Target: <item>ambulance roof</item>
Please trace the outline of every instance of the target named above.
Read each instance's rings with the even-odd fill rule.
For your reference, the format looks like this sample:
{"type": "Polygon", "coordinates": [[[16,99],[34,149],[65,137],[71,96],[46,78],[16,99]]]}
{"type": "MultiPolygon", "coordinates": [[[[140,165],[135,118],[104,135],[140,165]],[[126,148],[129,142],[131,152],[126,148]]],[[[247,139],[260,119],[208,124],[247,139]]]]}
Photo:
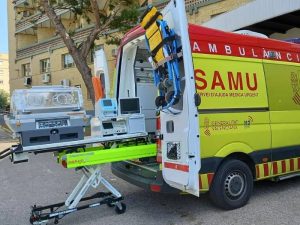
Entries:
{"type": "MultiPolygon", "coordinates": [[[[300,63],[300,45],[295,43],[283,41],[252,36],[227,32],[192,24],[189,24],[189,31],[191,46],[195,42],[209,43],[214,44],[216,43],[225,45],[229,45],[233,48],[233,52],[240,48],[251,48],[256,49],[258,56],[257,58],[263,58],[264,53],[261,51],[272,52],[285,55],[281,61],[286,61],[300,63]]],[[[145,33],[145,31],[141,26],[136,26],[136,27],[127,32],[122,40],[120,48],[124,45],[145,33]]],[[[225,54],[224,51],[218,54],[225,54]]],[[[202,53],[210,53],[205,51],[202,53]]],[[[248,57],[247,55],[244,57],[248,57]]]]}

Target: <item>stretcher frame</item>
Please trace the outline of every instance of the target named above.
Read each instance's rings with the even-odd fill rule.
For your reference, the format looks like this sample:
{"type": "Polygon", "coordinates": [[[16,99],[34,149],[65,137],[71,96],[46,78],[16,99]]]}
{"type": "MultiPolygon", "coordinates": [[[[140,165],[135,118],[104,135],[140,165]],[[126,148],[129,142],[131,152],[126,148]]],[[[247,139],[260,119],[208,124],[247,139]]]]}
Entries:
{"type": "Polygon", "coordinates": [[[85,209],[98,207],[105,204],[111,207],[115,207],[116,213],[121,214],[126,211],[126,205],[120,201],[124,199],[119,191],[115,188],[102,176],[101,171],[101,167],[99,164],[98,166],[84,167],[80,169],[83,173],[82,177],[65,202],[44,206],[39,207],[35,205],[32,207],[30,219],[29,220],[32,225],[46,225],[50,220],[54,220],[54,224],[58,224],[63,217],[72,213],[80,211],[85,209]],[[96,189],[102,184],[109,192],[99,192],[89,197],[84,197],[87,191],[92,187],[96,189]],[[84,202],[95,199],[100,199],[97,201],[89,204],[85,204],[80,206],[77,204],[84,202]],[[64,210],[58,210],[62,207],[64,207],[64,210]]]}
{"type": "Polygon", "coordinates": [[[0,159],[10,156],[13,163],[20,163],[28,161],[28,153],[37,153],[54,152],[58,162],[67,168],[74,168],[81,171],[83,175],[80,180],[67,199],[63,202],[45,206],[40,206],[34,205],[31,211],[31,215],[29,220],[32,225],[46,225],[50,220],[54,220],[54,224],[58,224],[61,219],[65,216],[85,209],[97,207],[104,205],[115,208],[116,214],[123,214],[126,210],[126,206],[122,201],[124,198],[118,190],[101,175],[101,164],[139,158],[152,157],[156,157],[156,145],[147,143],[147,133],[138,133],[140,134],[119,135],[104,137],[89,137],[84,140],[51,144],[42,146],[42,150],[37,148],[37,146],[26,147],[25,152],[21,145],[15,145],[10,148],[6,149],[0,153],[0,159]],[[107,192],[102,191],[88,197],[84,197],[86,193],[91,187],[97,188],[100,186],[106,187],[107,192]],[[103,147],[86,147],[86,145],[94,143],[111,143],[111,149],[103,149],[103,147]],[[85,202],[97,199],[97,201],[92,203],[84,204],[85,202]]]}

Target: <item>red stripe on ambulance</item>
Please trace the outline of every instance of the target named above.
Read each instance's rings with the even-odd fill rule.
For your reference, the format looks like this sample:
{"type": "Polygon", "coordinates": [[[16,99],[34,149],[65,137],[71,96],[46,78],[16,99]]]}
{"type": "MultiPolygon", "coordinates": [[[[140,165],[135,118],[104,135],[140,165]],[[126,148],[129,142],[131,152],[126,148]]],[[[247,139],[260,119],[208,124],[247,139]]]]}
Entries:
{"type": "Polygon", "coordinates": [[[214,173],[209,173],[208,175],[208,179],[209,187],[211,185],[214,175],[214,173]]]}
{"type": "Polygon", "coordinates": [[[286,171],[286,164],[285,160],[283,160],[281,161],[282,165],[282,173],[285,173],[286,171]]]}
{"type": "Polygon", "coordinates": [[[290,159],[290,171],[294,171],[295,170],[294,165],[294,159],[290,159]]]}
{"type": "Polygon", "coordinates": [[[175,163],[165,162],[164,165],[165,168],[177,170],[185,172],[189,172],[189,166],[187,165],[177,164],[175,163]]]}

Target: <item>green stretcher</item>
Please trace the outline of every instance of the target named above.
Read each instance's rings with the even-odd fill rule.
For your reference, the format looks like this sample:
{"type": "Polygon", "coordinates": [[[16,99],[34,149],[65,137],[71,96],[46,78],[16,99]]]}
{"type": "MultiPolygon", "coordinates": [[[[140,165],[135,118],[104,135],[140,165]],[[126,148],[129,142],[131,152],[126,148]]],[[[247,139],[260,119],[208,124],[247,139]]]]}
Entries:
{"type": "Polygon", "coordinates": [[[109,149],[103,149],[103,147],[93,147],[87,148],[78,153],[60,154],[58,157],[63,166],[67,168],[75,168],[102,164],[127,160],[143,158],[148,157],[152,157],[156,156],[157,149],[156,148],[156,144],[146,144],[142,145],[121,147],[109,149]]]}

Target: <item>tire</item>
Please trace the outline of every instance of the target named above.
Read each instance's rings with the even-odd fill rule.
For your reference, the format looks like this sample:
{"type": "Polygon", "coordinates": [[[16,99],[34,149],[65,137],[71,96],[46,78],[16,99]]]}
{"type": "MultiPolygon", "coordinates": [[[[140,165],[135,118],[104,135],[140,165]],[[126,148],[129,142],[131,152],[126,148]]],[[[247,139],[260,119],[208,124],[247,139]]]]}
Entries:
{"type": "Polygon", "coordinates": [[[251,171],[247,164],[241,161],[233,159],[229,159],[222,163],[215,176],[212,183],[209,194],[212,201],[215,205],[221,208],[226,210],[230,210],[242,207],[247,203],[251,196],[253,188],[253,176],[251,171]]]}
{"type": "Polygon", "coordinates": [[[126,205],[123,203],[119,204],[118,203],[115,207],[115,211],[117,214],[121,214],[125,213],[126,209],[126,205]]]}

